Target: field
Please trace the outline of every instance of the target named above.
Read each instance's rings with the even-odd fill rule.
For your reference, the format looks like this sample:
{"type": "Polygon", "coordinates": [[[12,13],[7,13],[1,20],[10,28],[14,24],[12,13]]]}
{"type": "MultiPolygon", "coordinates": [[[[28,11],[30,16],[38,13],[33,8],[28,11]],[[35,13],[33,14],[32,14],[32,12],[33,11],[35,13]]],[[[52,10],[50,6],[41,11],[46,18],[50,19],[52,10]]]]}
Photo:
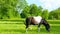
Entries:
{"type": "Polygon", "coordinates": [[[50,32],[48,32],[46,31],[44,26],[42,24],[40,28],[41,29],[39,33],[37,30],[37,25],[33,26],[29,26],[33,28],[32,29],[28,29],[28,32],[25,32],[25,24],[24,26],[22,19],[21,21],[17,20],[11,20],[9,21],[5,20],[7,21],[2,20],[4,21],[0,20],[0,34],[60,34],[60,20],[54,20],[56,21],[53,20],[49,21],[51,20],[48,21],[51,27],[50,32]]]}

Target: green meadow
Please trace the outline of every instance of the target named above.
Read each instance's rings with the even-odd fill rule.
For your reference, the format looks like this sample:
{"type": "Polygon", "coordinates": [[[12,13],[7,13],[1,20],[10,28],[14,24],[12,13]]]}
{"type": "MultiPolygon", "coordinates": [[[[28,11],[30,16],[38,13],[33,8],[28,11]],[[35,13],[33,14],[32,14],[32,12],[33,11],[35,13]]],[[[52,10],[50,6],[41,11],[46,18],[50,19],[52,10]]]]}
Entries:
{"type": "Polygon", "coordinates": [[[60,34],[60,5],[59,0],[47,0],[49,1],[45,0],[0,0],[0,34],[60,34]],[[24,19],[30,16],[41,16],[42,18],[43,20],[43,18],[47,20],[50,25],[50,32],[47,32],[44,26],[42,25],[41,24],[40,31],[41,32],[38,32],[37,27],[37,25],[32,25],[29,27],[33,29],[28,29],[28,31],[27,33],[25,28],[24,21],[25,23],[24,19]],[[29,2],[30,2],[30,3],[29,4],[29,2]],[[46,3],[47,3],[47,4],[46,5],[46,3]]]}
{"type": "Polygon", "coordinates": [[[28,29],[28,32],[25,32],[25,28],[24,21],[22,20],[0,20],[0,34],[60,34],[60,20],[48,20],[48,22],[50,25],[50,32],[47,32],[44,26],[42,25],[41,24],[40,31],[39,33],[37,30],[37,25],[32,25],[29,27],[33,29],[28,29]]]}

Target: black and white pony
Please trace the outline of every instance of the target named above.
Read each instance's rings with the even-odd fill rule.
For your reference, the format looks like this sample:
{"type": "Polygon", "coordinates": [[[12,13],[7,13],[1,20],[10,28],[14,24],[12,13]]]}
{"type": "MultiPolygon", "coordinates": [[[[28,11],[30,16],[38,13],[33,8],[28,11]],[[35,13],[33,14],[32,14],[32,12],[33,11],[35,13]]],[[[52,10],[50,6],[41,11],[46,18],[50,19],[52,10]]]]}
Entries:
{"type": "Polygon", "coordinates": [[[38,31],[40,31],[40,26],[42,23],[45,27],[47,31],[50,31],[50,26],[46,20],[40,16],[29,16],[31,17],[27,17],[24,24],[26,25],[26,32],[27,32],[29,25],[38,25],[38,31]]]}

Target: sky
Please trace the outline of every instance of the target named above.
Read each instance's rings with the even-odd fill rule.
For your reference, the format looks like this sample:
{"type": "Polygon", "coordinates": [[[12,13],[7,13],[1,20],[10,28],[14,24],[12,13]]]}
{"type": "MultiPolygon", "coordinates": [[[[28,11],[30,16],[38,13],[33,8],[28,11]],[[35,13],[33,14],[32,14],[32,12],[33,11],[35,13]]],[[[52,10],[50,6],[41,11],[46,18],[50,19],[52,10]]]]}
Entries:
{"type": "Polygon", "coordinates": [[[29,6],[31,4],[36,4],[38,6],[42,6],[44,10],[45,9],[49,9],[47,10],[51,11],[60,7],[60,0],[26,0],[29,6]]]}

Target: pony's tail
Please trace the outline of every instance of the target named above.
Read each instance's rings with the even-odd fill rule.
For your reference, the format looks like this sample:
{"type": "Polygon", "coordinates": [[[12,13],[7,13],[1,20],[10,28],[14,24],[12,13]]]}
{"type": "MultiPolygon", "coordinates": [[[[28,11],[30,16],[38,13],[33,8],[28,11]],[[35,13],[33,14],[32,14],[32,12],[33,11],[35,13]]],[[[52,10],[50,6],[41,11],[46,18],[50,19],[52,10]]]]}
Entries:
{"type": "Polygon", "coordinates": [[[25,26],[28,22],[28,18],[26,18],[24,22],[25,26]]]}

